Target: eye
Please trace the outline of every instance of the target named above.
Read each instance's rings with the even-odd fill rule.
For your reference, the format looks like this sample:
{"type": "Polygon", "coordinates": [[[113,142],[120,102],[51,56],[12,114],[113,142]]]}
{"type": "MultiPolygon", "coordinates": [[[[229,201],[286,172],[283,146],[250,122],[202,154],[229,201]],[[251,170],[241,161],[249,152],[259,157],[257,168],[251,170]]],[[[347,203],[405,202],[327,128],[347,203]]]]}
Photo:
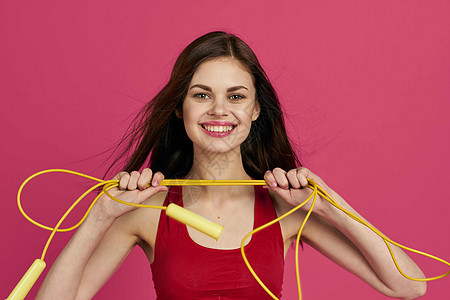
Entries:
{"type": "Polygon", "coordinates": [[[201,99],[208,99],[211,97],[208,94],[204,93],[197,93],[193,95],[194,98],[201,99]]]}
{"type": "Polygon", "coordinates": [[[237,101],[245,98],[245,96],[238,94],[232,94],[234,95],[230,95],[229,98],[230,100],[237,101]]]}

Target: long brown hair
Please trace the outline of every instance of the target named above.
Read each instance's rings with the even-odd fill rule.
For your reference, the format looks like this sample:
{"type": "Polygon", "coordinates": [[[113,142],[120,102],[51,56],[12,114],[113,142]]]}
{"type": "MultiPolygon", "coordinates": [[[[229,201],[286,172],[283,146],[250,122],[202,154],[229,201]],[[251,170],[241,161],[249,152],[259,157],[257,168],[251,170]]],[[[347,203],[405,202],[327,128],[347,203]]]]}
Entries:
{"type": "MultiPolygon", "coordinates": [[[[252,123],[249,135],[241,145],[242,160],[246,173],[256,179],[262,179],[265,171],[279,167],[286,170],[301,166],[299,159],[292,147],[286,132],[285,124],[278,97],[267,75],[261,66],[256,56],[249,46],[235,35],[220,31],[215,31],[204,35],[196,39],[184,49],[176,61],[169,80],[165,87],[147,104],[142,109],[129,127],[118,147],[124,146],[119,157],[125,160],[124,171],[130,172],[145,167],[150,167],[154,172],[159,171],[163,173],[166,178],[179,178],[186,175],[192,167],[193,161],[193,145],[186,133],[182,120],[175,115],[176,110],[181,110],[183,100],[187,93],[191,79],[200,64],[211,59],[221,57],[233,57],[241,62],[253,76],[256,92],[256,100],[259,104],[261,110],[258,119],[252,123]]],[[[118,158],[108,170],[118,163],[118,158]]]]}

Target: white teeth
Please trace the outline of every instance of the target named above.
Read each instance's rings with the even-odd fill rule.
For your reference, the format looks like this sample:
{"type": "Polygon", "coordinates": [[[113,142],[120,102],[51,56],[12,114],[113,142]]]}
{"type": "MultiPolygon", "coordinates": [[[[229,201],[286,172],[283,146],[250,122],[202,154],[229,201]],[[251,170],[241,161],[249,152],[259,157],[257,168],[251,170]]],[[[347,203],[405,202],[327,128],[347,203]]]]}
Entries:
{"type": "Polygon", "coordinates": [[[224,132],[231,131],[233,128],[233,126],[218,126],[206,125],[202,125],[202,127],[208,131],[215,132],[224,132]]]}

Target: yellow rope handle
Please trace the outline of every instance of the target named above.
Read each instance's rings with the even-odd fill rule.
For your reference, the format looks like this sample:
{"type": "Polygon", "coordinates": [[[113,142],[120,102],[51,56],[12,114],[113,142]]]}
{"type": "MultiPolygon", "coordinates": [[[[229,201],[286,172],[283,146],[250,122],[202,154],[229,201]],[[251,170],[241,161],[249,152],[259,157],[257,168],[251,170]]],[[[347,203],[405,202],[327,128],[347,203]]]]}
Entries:
{"type": "MultiPolygon", "coordinates": [[[[50,169],[35,173],[26,179],[20,186],[17,196],[17,202],[19,210],[28,221],[41,228],[48,230],[52,232],[44,248],[41,258],[43,262],[51,241],[57,232],[65,232],[73,230],[80,226],[87,216],[98,199],[104,194],[114,200],[123,204],[138,207],[152,208],[166,210],[166,206],[158,206],[138,204],[128,202],[118,199],[111,195],[108,191],[113,188],[118,186],[118,180],[104,180],[100,179],[74,171],[62,169],[50,169]],[[79,197],[64,214],[53,228],[39,223],[28,216],[22,208],[20,196],[25,185],[32,179],[43,174],[53,172],[68,173],[90,179],[98,182],[79,197]],[[61,229],[59,227],[68,215],[80,201],[90,193],[103,185],[103,191],[97,195],[80,221],[75,225],[69,228],[61,229]]],[[[410,277],[403,272],[396,261],[395,256],[389,244],[392,244],[408,251],[434,259],[450,267],[450,263],[438,257],[404,246],[389,239],[374,227],[355,215],[341,207],[330,195],[312,180],[308,179],[309,184],[308,187],[312,189],[311,195],[302,203],[283,215],[268,223],[255,229],[247,234],[243,239],[241,243],[241,253],[245,263],[249,270],[257,281],[270,296],[274,299],[278,299],[264,284],[254,271],[249,263],[244,250],[245,241],[253,234],[270,226],[294,212],[300,208],[313,198],[311,206],[306,215],[301,225],[297,236],[295,250],[295,257],[296,273],[299,297],[301,300],[301,293],[298,258],[298,249],[301,233],[314,207],[317,196],[318,194],[324,199],[353,219],[369,228],[383,239],[389,251],[395,265],[399,272],[405,277],[411,280],[418,281],[429,281],[439,279],[450,274],[450,271],[441,275],[429,278],[414,278],[410,277]]],[[[188,186],[199,185],[203,186],[208,185],[220,186],[241,185],[266,185],[265,180],[201,180],[179,179],[164,179],[160,184],[167,186],[188,186]]]]}

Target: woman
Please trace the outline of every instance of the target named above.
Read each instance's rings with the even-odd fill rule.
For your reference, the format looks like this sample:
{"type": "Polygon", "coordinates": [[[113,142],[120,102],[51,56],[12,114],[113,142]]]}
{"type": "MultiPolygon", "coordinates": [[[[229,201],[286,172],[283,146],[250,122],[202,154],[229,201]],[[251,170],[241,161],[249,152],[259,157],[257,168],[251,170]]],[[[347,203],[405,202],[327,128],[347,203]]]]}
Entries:
{"type": "MultiPolygon", "coordinates": [[[[332,196],[341,206],[357,214],[345,201],[316,175],[301,166],[288,140],[279,103],[275,92],[252,50],[236,36],[222,32],[211,32],[197,39],[185,48],[175,63],[169,82],[145,108],[129,130],[129,144],[123,154],[133,151],[124,168],[115,178],[119,180],[119,187],[111,191],[115,197],[131,202],[158,205],[175,202],[204,217],[225,227],[218,241],[166,217],[165,212],[148,209],[137,209],[117,203],[104,196],[100,198],[85,221],[53,265],[39,291],[37,298],[91,299],[104,284],[136,244],[142,248],[150,261],[157,294],[159,299],[261,299],[270,298],[253,278],[243,262],[238,249],[245,234],[302,203],[310,193],[307,179],[312,179],[332,196]],[[188,187],[167,189],[159,183],[165,178],[214,179],[265,179],[268,184],[267,189],[246,186],[228,187],[188,187]]],[[[356,275],[382,294],[402,299],[413,299],[425,293],[426,283],[407,280],[396,269],[383,241],[370,230],[350,218],[319,197],[301,239],[335,262],[356,275]]],[[[265,230],[252,236],[246,247],[246,253],[254,269],[274,294],[280,297],[285,255],[307,213],[303,210],[293,214],[265,230]]],[[[423,277],[421,270],[401,249],[393,247],[394,253],[404,273],[414,277],[423,277]]]]}

